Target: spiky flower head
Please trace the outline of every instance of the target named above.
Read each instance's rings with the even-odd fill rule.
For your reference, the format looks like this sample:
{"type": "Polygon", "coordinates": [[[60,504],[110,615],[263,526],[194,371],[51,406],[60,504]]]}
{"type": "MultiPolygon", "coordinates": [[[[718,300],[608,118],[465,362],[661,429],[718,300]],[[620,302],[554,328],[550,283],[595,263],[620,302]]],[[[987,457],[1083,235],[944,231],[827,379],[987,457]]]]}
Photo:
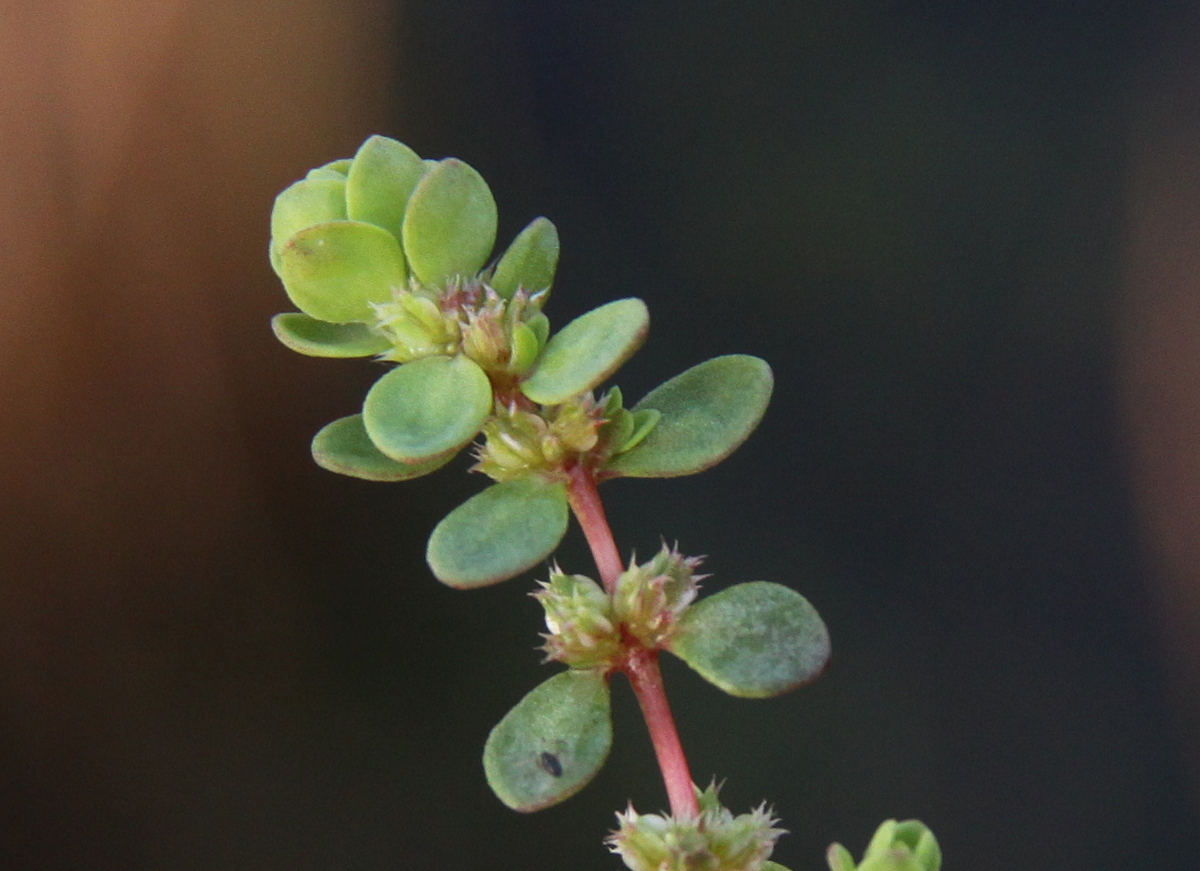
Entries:
{"type": "Polygon", "coordinates": [[[540,350],[541,339],[528,322],[539,316],[545,293],[529,294],[523,290],[516,291],[511,298],[504,298],[478,277],[466,281],[456,276],[443,286],[429,287],[412,280],[408,286],[393,288],[391,301],[370,304],[376,318],[372,329],[392,343],[392,348],[380,355],[381,359],[404,363],[430,356],[463,353],[486,371],[520,376],[531,366],[540,350]]]}
{"type": "Polygon", "coordinates": [[[617,582],[613,609],[616,617],[643,645],[653,648],[662,647],[668,640],[678,618],[696,598],[700,580],[707,576],[695,574],[704,557],[685,557],[674,548],[664,546],[652,560],[640,565],[634,564],[620,576],[617,582]]]}
{"type": "Polygon", "coordinates": [[[747,814],[735,816],[720,804],[715,784],[698,794],[700,816],[682,818],[652,814],[638,814],[631,805],[626,812],[617,814],[618,828],[607,840],[610,849],[620,855],[630,871],[759,871],[771,854],[775,843],[785,831],[774,827],[778,821],[764,805],[747,814]]]}
{"type": "Polygon", "coordinates": [[[561,661],[574,668],[589,668],[614,662],[622,651],[619,631],[612,618],[611,601],[600,585],[586,576],[563,574],[555,565],[548,582],[541,582],[540,590],[532,594],[543,607],[548,632],[543,634],[546,659],[561,661]]]}
{"type": "Polygon", "coordinates": [[[585,393],[556,406],[545,408],[538,412],[523,408],[514,403],[498,408],[482,429],[484,440],[476,451],[478,461],[473,470],[481,472],[498,481],[514,480],[536,472],[554,472],[562,469],[568,459],[591,450],[597,443],[599,430],[604,421],[602,416],[603,408],[596,405],[590,393],[585,393]]]}

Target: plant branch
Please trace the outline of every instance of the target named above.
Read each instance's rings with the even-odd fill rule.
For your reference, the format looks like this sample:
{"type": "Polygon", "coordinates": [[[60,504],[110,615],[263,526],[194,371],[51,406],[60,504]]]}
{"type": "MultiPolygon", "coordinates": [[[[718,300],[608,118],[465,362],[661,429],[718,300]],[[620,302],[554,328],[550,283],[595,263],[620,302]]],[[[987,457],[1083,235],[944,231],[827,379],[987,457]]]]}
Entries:
{"type": "Polygon", "coordinates": [[[604,511],[591,470],[581,464],[577,464],[569,470],[568,498],[570,506],[586,537],[604,588],[611,596],[615,591],[617,579],[623,570],[623,565],[604,511]]]}
{"type": "Polygon", "coordinates": [[[631,650],[626,662],[625,673],[630,681],[644,716],[667,792],[672,815],[678,819],[698,817],[699,809],[694,784],[664,688],[656,651],[638,647],[631,650]]]}
{"type": "MultiPolygon", "coordinates": [[[[664,688],[656,651],[634,643],[629,645],[623,667],[641,707],[667,792],[672,814],[678,818],[693,818],[700,815],[693,781],[664,688]]],[[[591,472],[584,465],[576,465],[570,471],[568,490],[569,504],[585,534],[604,587],[610,596],[615,593],[617,580],[622,571],[622,563],[591,472]]]]}

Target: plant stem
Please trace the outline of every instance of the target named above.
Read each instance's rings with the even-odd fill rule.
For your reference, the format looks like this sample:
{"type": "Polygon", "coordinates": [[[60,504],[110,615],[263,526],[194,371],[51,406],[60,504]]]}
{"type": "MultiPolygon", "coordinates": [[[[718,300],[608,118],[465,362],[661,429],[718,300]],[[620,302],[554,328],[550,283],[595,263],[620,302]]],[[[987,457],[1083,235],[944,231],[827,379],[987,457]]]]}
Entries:
{"type": "MultiPolygon", "coordinates": [[[[623,666],[643,713],[667,792],[672,815],[678,818],[697,817],[699,812],[693,781],[664,688],[656,651],[631,644],[623,666]]],[[[617,580],[622,571],[622,563],[596,487],[596,482],[590,470],[580,464],[570,470],[568,493],[570,506],[586,537],[605,589],[610,596],[614,594],[617,580]]]]}
{"type": "Polygon", "coordinates": [[[652,742],[667,792],[672,815],[678,818],[693,818],[700,815],[693,781],[664,688],[656,651],[640,647],[632,649],[626,661],[625,672],[639,702],[652,742]]]}
{"type": "Polygon", "coordinates": [[[604,511],[591,470],[579,463],[570,469],[568,491],[569,504],[586,537],[605,590],[611,595],[615,592],[617,579],[624,569],[604,511]]]}

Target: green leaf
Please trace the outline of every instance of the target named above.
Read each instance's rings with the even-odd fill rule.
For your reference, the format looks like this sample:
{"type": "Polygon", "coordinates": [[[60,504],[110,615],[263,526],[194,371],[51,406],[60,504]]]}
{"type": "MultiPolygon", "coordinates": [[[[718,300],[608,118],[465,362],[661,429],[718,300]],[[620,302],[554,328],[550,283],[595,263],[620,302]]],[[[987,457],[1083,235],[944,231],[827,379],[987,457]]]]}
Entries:
{"type": "Polygon", "coordinates": [[[858,867],[858,871],[927,871],[916,858],[906,851],[897,850],[885,853],[863,861],[858,867]]]}
{"type": "Polygon", "coordinates": [[[320,177],[302,180],[292,184],[276,197],[271,216],[272,247],[277,250],[282,248],[294,234],[313,225],[347,219],[345,192],[346,182],[344,177],[320,177]]]}
{"type": "Polygon", "coordinates": [[[410,464],[397,462],[381,453],[370,440],[363,424],[361,415],[353,415],[333,421],[318,432],[312,441],[312,455],[318,465],[332,472],[366,480],[390,482],[414,479],[437,470],[453,459],[453,454],[422,463],[410,464]]]}
{"type": "Polygon", "coordinates": [[[272,329],[278,340],[291,349],[305,355],[332,358],[353,358],[369,356],[381,353],[391,347],[389,340],[370,331],[366,325],[359,323],[335,324],[313,318],[308,315],[299,312],[277,314],[271,319],[272,329]]]}
{"type": "Polygon", "coordinates": [[[363,143],[352,162],[346,182],[345,194],[347,215],[350,219],[371,223],[386,229],[399,240],[401,236],[401,224],[408,201],[425,170],[423,160],[407,146],[393,139],[381,136],[372,136],[363,143]]]}
{"type": "Polygon", "coordinates": [[[550,326],[549,320],[545,314],[540,312],[528,319],[525,323],[537,338],[539,349],[544,348],[549,338],[550,326]]]}
{"type": "Polygon", "coordinates": [[[649,328],[649,312],[641,299],[629,298],[608,303],[577,318],[551,337],[531,375],[520,386],[523,393],[532,400],[544,405],[558,404],[601,383],[620,367],[644,342],[649,328]]]}
{"type": "Polygon", "coordinates": [[[344,181],[348,174],[352,161],[350,157],[333,161],[308,171],[306,175],[306,179],[335,179],[344,181]]]}
{"type": "Polygon", "coordinates": [[[493,729],[486,742],[483,760],[488,783],[499,798],[510,808],[524,813],[539,810],[570,798],[592,779],[606,760],[612,741],[609,689],[605,677],[600,672],[570,670],[551,677],[525,696],[493,729]]]}
{"type": "MultiPolygon", "coordinates": [[[[778,863],[768,860],[761,865],[759,871],[788,871],[790,870],[778,863]]],[[[852,867],[849,871],[853,871],[852,867]]]]}
{"type": "Polygon", "coordinates": [[[644,408],[631,413],[634,426],[631,434],[621,445],[618,452],[622,452],[630,450],[642,442],[657,425],[661,417],[661,413],[652,408],[644,408]]]}
{"type": "Polygon", "coordinates": [[[825,625],[811,604],[800,594],[782,585],[762,581],[739,584],[697,602],[684,613],[667,647],[707,680],[732,695],[750,698],[766,698],[794,689],[816,678],[826,665],[830,654],[830,639],[825,625]]]}
{"type": "Polygon", "coordinates": [[[443,519],[431,534],[427,549],[427,561],[435,576],[446,585],[461,589],[479,587],[503,581],[537,565],[555,549],[565,533],[568,521],[568,504],[565,484],[532,477],[494,484],[462,504],[443,519]]]}
{"type": "Polygon", "coordinates": [[[526,323],[518,323],[512,329],[512,349],[511,358],[507,366],[507,370],[518,375],[522,374],[532,366],[541,350],[537,334],[526,323]]]}
{"type": "Polygon", "coordinates": [[[439,286],[456,276],[473,276],[485,263],[494,245],[497,222],[496,206],[490,190],[480,174],[467,164],[452,157],[435,164],[418,183],[411,196],[402,226],[403,245],[411,268],[422,284],[432,287],[439,286]]]}
{"type": "Polygon", "coordinates": [[[605,467],[605,474],[629,477],[675,477],[699,472],[718,463],[740,446],[760,422],[770,398],[774,381],[769,366],[759,358],[745,355],[730,355],[711,359],[688,370],[654,389],[635,405],[634,410],[655,409],[661,413],[661,418],[640,444],[617,457],[605,467]]]}
{"type": "Polygon", "coordinates": [[[942,860],[941,852],[936,838],[928,827],[918,820],[906,820],[900,823],[891,818],[879,826],[868,845],[859,871],[939,871],[942,860]]]}
{"type": "Polygon", "coordinates": [[[549,288],[553,280],[559,256],[559,240],[556,228],[548,219],[540,216],[523,229],[506,251],[496,266],[490,284],[499,295],[510,299],[519,287],[534,292],[549,288]]]}
{"type": "Polygon", "coordinates": [[[381,303],[392,299],[392,288],[405,286],[407,278],[404,258],[396,238],[379,227],[361,222],[342,221],[315,225],[294,235],[280,252],[281,277],[289,296],[299,309],[317,319],[335,323],[373,322],[376,317],[369,303],[381,303]]]}
{"type": "Polygon", "coordinates": [[[826,855],[827,863],[831,871],[856,871],[856,864],[849,850],[839,843],[832,843],[828,849],[826,855]]]}
{"type": "Polygon", "coordinates": [[[420,359],[400,366],[387,373],[372,386],[364,400],[363,419],[370,438],[382,453],[398,461],[408,463],[422,462],[457,452],[477,434],[492,407],[492,391],[487,376],[476,363],[461,355],[456,357],[437,356],[420,359]]]}

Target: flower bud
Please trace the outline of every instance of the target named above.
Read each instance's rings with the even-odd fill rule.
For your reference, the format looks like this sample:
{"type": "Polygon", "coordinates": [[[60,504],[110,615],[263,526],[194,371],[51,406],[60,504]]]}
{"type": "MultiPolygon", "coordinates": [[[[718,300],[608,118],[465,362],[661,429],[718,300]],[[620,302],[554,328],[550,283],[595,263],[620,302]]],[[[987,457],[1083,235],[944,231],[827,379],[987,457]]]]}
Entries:
{"type": "Polygon", "coordinates": [[[556,565],[548,582],[542,582],[540,590],[532,594],[544,608],[548,633],[543,634],[546,659],[561,661],[574,668],[588,668],[613,662],[621,653],[621,637],[612,619],[610,598],[594,580],[582,575],[567,575],[560,572],[556,565]]]}
{"type": "Polygon", "coordinates": [[[458,352],[461,336],[456,316],[443,313],[438,301],[427,291],[417,288],[412,290],[396,289],[390,302],[372,304],[376,317],[375,330],[389,340],[393,348],[381,355],[382,359],[402,363],[436,355],[452,355],[458,352]]]}
{"type": "Polygon", "coordinates": [[[559,472],[570,458],[586,452],[595,446],[600,423],[598,410],[589,394],[584,394],[560,405],[535,411],[518,408],[515,404],[498,410],[483,426],[484,442],[476,451],[478,461],[474,469],[498,481],[512,480],[537,472],[559,472]]]}
{"type": "Polygon", "coordinates": [[[650,561],[641,565],[633,565],[618,578],[614,600],[614,613],[618,621],[624,624],[630,633],[647,647],[656,648],[665,644],[678,618],[696,598],[699,580],[706,576],[694,574],[703,557],[685,557],[664,544],[662,550],[650,561]]]}
{"type": "Polygon", "coordinates": [[[714,785],[699,794],[700,815],[696,817],[677,818],[672,816],[637,813],[631,805],[626,812],[617,814],[619,828],[607,840],[611,850],[618,853],[631,871],[758,871],[769,857],[778,838],[784,831],[773,826],[777,821],[764,806],[737,817],[720,805],[714,785]]]}

